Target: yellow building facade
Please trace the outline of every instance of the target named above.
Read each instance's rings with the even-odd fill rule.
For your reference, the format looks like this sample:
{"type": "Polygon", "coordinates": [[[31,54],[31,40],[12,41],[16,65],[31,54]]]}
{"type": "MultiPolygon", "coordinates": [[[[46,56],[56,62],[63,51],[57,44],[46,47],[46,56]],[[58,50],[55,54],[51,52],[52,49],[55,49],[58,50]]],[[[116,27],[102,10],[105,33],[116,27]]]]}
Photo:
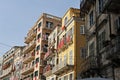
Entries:
{"type": "Polygon", "coordinates": [[[59,40],[58,45],[58,64],[54,67],[52,72],[57,75],[57,79],[60,80],[64,79],[67,80],[73,80],[77,79],[78,74],[79,76],[79,70],[81,69],[79,69],[81,58],[80,54],[82,48],[83,49],[85,47],[85,43],[84,26],[84,21],[81,19],[80,18],[79,13],[80,15],[80,11],[79,9],[71,8],[65,13],[65,14],[62,19],[62,25],[60,33],[58,35],[59,40]]]}

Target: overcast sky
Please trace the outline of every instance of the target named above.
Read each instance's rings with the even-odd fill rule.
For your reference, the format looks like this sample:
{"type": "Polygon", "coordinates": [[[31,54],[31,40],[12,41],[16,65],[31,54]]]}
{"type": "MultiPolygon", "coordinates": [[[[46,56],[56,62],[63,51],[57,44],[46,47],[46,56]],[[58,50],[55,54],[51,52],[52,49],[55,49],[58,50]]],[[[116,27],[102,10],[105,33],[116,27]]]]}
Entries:
{"type": "Polygon", "coordinates": [[[47,13],[60,17],[62,17],[68,8],[69,9],[71,7],[79,8],[80,0],[0,0],[0,56],[4,54],[6,52],[12,47],[9,46],[23,46],[24,44],[24,38],[26,35],[28,31],[34,24],[38,19],[43,12],[47,13]]]}

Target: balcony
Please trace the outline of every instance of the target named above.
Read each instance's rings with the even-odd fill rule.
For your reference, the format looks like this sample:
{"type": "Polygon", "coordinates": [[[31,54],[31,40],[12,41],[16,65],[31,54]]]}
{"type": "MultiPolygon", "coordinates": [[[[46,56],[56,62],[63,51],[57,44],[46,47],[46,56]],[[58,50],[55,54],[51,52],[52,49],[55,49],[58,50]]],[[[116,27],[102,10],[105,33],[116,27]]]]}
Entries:
{"type": "Polygon", "coordinates": [[[45,54],[44,59],[45,60],[46,60],[54,56],[55,54],[54,50],[49,49],[47,53],[45,54]]]}
{"type": "Polygon", "coordinates": [[[36,44],[36,40],[35,39],[30,43],[23,49],[23,53],[25,54],[29,52],[35,48],[36,44]]]}
{"type": "Polygon", "coordinates": [[[27,44],[33,40],[37,34],[36,30],[30,30],[30,31],[27,35],[27,37],[25,37],[25,43],[27,43],[27,44]]]}
{"type": "Polygon", "coordinates": [[[89,9],[90,11],[91,5],[93,5],[96,0],[82,0],[80,6],[80,10],[81,12],[79,13],[84,13],[82,14],[88,13],[89,9]]]}
{"type": "Polygon", "coordinates": [[[52,69],[51,65],[47,65],[44,69],[43,72],[44,70],[44,74],[43,75],[47,77],[51,75],[52,75],[52,70],[50,69],[52,69]]]}
{"type": "Polygon", "coordinates": [[[48,43],[49,47],[53,47],[56,43],[56,40],[54,38],[53,41],[49,42],[48,43]]]}
{"type": "Polygon", "coordinates": [[[50,35],[47,35],[43,34],[42,39],[43,42],[48,42],[48,36],[50,35]]]}
{"type": "Polygon", "coordinates": [[[65,60],[63,61],[54,67],[53,66],[52,72],[53,74],[58,75],[64,72],[65,72],[70,69],[74,67],[74,65],[72,64],[70,64],[66,61],[68,60],[65,60]]]}
{"type": "Polygon", "coordinates": [[[69,36],[69,35],[65,38],[64,38],[59,42],[58,47],[58,52],[60,52],[64,50],[70,45],[73,43],[73,36],[69,36]]]}
{"type": "Polygon", "coordinates": [[[27,64],[25,64],[22,70],[22,75],[25,75],[33,72],[34,70],[34,65],[31,63],[27,64]]]}
{"type": "Polygon", "coordinates": [[[32,61],[33,59],[34,61],[35,56],[35,52],[33,50],[30,54],[28,53],[29,54],[24,54],[23,59],[23,63],[25,63],[25,64],[32,61]]]}
{"type": "Polygon", "coordinates": [[[114,59],[118,60],[119,59],[120,61],[120,44],[119,39],[120,41],[119,37],[117,37],[114,42],[115,43],[112,47],[112,45],[108,45],[106,48],[106,59],[110,60],[114,60],[114,59]]]}
{"type": "Polygon", "coordinates": [[[11,63],[10,65],[10,62],[6,63],[2,66],[2,68],[3,70],[8,69],[6,68],[10,67],[11,63]]]}
{"type": "Polygon", "coordinates": [[[91,74],[93,73],[91,72],[97,70],[97,57],[93,56],[91,56],[87,57],[81,64],[81,68],[80,66],[81,70],[80,72],[82,73],[91,71],[90,75],[91,74]]]}
{"type": "Polygon", "coordinates": [[[11,66],[5,70],[4,69],[1,76],[0,74],[0,78],[2,78],[8,75],[9,73],[10,75],[13,69],[13,65],[9,65],[11,66]]]}
{"type": "Polygon", "coordinates": [[[116,13],[120,13],[120,0],[104,0],[103,4],[104,2],[103,7],[103,11],[101,12],[106,13],[111,13],[109,12],[116,13]]]}

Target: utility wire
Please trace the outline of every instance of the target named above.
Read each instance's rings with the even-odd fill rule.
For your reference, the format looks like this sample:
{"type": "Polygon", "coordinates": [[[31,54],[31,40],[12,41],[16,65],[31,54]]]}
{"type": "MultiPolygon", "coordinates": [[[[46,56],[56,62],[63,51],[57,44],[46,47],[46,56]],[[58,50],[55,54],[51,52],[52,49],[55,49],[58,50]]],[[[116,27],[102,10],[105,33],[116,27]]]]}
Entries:
{"type": "Polygon", "coordinates": [[[7,47],[11,47],[13,46],[7,45],[9,44],[1,43],[0,41],[0,45],[2,45],[7,47]]]}

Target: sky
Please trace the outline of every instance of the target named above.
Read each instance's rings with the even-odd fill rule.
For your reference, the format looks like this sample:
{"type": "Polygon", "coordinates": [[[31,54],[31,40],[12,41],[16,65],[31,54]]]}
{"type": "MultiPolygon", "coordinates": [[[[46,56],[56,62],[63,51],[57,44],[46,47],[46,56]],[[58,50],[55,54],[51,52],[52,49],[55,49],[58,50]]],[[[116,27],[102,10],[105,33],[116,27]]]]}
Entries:
{"type": "Polygon", "coordinates": [[[35,23],[38,19],[42,13],[46,13],[54,15],[60,17],[62,17],[65,13],[70,7],[79,8],[80,0],[0,0],[0,56],[1,56],[6,52],[13,46],[24,46],[24,38],[26,35],[28,31],[35,23]]]}

